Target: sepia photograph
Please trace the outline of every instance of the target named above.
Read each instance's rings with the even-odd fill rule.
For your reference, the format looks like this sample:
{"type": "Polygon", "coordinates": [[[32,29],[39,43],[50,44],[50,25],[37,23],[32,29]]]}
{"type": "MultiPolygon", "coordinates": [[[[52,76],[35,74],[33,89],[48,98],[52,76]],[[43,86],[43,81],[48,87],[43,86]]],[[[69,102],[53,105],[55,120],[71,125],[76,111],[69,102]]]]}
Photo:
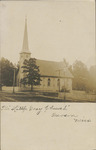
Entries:
{"type": "Polygon", "coordinates": [[[96,102],[96,62],[95,39],[95,1],[31,1],[1,1],[0,4],[0,101],[3,102],[96,102]]]}
{"type": "Polygon", "coordinates": [[[21,0],[1,0],[0,3],[0,150],[96,150],[96,76],[96,28],[96,19],[95,21],[96,13],[96,0],[21,0]]]}

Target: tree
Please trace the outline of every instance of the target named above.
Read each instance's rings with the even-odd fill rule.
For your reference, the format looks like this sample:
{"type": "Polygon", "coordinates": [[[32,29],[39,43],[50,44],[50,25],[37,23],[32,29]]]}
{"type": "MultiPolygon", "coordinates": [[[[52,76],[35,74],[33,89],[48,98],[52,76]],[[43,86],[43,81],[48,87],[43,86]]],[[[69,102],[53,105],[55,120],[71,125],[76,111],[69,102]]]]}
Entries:
{"type": "Polygon", "coordinates": [[[69,63],[65,60],[67,59],[63,58],[63,61],[66,67],[70,66],[69,65],[69,63]]]}
{"type": "Polygon", "coordinates": [[[8,59],[2,58],[0,61],[0,78],[1,84],[5,85],[6,86],[12,86],[13,85],[13,81],[14,69],[14,64],[13,66],[12,61],[11,63],[8,59]]]}
{"type": "Polygon", "coordinates": [[[91,91],[95,91],[96,93],[96,65],[94,65],[90,67],[89,72],[89,78],[88,87],[91,91]]]}
{"type": "Polygon", "coordinates": [[[76,60],[73,64],[74,65],[69,65],[67,61],[66,60],[65,58],[64,61],[64,62],[66,66],[67,66],[69,70],[73,75],[74,79],[73,77],[73,89],[76,90],[82,90],[88,92],[92,91],[96,92],[96,65],[91,66],[89,70],[86,65],[81,61],[80,60],[76,60]]]}
{"type": "Polygon", "coordinates": [[[86,90],[89,76],[89,73],[86,65],[82,62],[78,60],[77,59],[73,65],[73,77],[74,75],[73,84],[73,89],[80,90],[86,90]]]}
{"type": "Polygon", "coordinates": [[[33,90],[33,86],[36,85],[40,85],[40,79],[41,81],[40,76],[40,75],[39,71],[40,73],[39,66],[36,65],[36,59],[34,58],[30,58],[29,60],[25,60],[22,67],[23,69],[24,78],[22,80],[21,78],[21,83],[24,85],[29,84],[27,85],[31,85],[31,90],[33,90]]]}

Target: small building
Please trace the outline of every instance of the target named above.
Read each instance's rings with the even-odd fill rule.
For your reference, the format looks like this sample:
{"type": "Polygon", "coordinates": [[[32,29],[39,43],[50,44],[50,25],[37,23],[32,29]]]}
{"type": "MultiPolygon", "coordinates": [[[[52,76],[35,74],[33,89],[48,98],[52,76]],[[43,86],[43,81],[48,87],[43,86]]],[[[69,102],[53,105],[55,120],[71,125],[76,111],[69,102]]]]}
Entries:
{"type": "MultiPolygon", "coordinates": [[[[34,89],[38,90],[47,91],[59,91],[63,90],[62,91],[66,89],[66,90],[71,91],[72,89],[72,80],[73,76],[65,64],[64,61],[60,62],[52,61],[42,60],[36,59],[36,64],[39,66],[41,78],[40,85],[34,87],[34,89]]],[[[30,59],[31,57],[31,52],[29,50],[28,40],[27,25],[27,19],[25,19],[25,26],[23,42],[22,50],[20,54],[19,65],[19,71],[17,77],[17,86],[19,86],[22,90],[23,85],[20,82],[20,80],[24,77],[23,68],[22,70],[23,63],[25,59],[30,59]]],[[[28,86],[27,87],[28,89],[28,86]]]]}

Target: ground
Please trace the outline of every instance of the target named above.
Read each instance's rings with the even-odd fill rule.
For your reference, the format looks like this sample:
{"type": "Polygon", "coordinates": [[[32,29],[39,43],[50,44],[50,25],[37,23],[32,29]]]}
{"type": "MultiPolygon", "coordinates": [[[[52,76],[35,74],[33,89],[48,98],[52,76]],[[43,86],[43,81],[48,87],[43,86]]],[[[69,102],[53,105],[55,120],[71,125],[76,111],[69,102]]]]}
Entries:
{"type": "Polygon", "coordinates": [[[67,97],[67,94],[64,100],[64,98],[58,98],[56,94],[54,95],[53,93],[53,95],[49,93],[49,96],[47,92],[47,94],[42,93],[44,94],[37,92],[18,92],[14,93],[10,92],[9,94],[9,92],[5,92],[1,91],[0,94],[0,101],[3,102],[96,102],[96,99],[93,100],[91,99],[86,100],[82,99],[71,99],[67,97]]]}
{"type": "Polygon", "coordinates": [[[46,96],[40,95],[36,95],[33,93],[28,93],[30,92],[26,93],[28,92],[24,93],[25,92],[16,93],[12,94],[14,93],[10,93],[0,92],[0,101],[2,102],[6,102],[4,101],[9,102],[62,102],[62,100],[60,99],[58,99],[46,96]]]}

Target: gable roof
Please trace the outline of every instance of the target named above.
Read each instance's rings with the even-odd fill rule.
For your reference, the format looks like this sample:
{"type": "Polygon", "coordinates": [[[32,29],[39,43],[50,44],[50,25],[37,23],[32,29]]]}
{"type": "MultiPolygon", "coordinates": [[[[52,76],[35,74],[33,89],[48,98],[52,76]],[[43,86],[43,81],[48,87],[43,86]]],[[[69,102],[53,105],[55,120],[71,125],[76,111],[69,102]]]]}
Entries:
{"type": "Polygon", "coordinates": [[[57,62],[53,61],[41,60],[37,59],[36,62],[36,63],[39,67],[41,76],[45,76],[56,77],[60,77],[73,78],[73,76],[69,70],[64,63],[65,62],[57,62]],[[59,72],[60,69],[60,74],[59,72]]]}

